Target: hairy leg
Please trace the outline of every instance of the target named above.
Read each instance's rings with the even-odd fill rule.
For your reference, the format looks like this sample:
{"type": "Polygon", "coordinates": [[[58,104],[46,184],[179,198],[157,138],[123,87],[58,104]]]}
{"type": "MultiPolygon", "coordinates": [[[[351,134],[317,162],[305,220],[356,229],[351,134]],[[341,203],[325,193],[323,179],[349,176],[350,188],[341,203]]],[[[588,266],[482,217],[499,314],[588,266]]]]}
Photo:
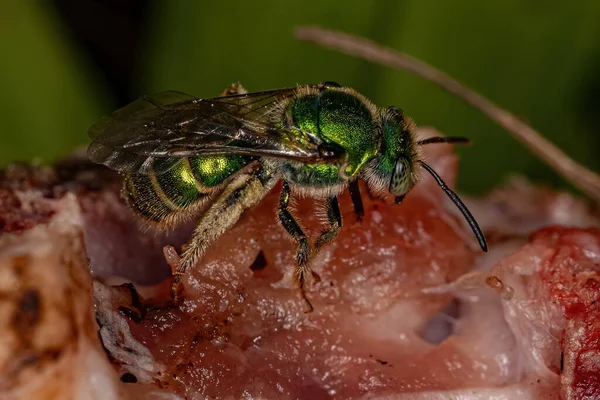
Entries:
{"type": "Polygon", "coordinates": [[[326,206],[326,212],[327,220],[330,226],[328,230],[326,230],[320,234],[315,243],[315,250],[317,251],[327,244],[331,242],[338,234],[342,226],[342,219],[340,210],[337,198],[335,196],[327,199],[326,206]]]}
{"type": "Polygon", "coordinates": [[[284,181],[278,209],[278,214],[280,223],[298,244],[296,255],[296,264],[294,274],[294,279],[306,306],[306,312],[311,312],[313,308],[306,295],[304,287],[306,276],[309,272],[318,280],[320,279],[317,275],[313,273],[308,264],[312,250],[308,239],[299,224],[289,210],[290,194],[289,184],[284,181]]]}
{"type": "Polygon", "coordinates": [[[244,211],[258,203],[273,187],[277,180],[270,172],[263,167],[258,167],[256,170],[242,173],[235,177],[215,201],[202,216],[179,261],[170,253],[169,249],[165,249],[165,255],[169,254],[168,260],[172,264],[173,260],[178,261],[174,274],[174,280],[172,288],[173,298],[177,300],[178,290],[181,277],[187,269],[195,266],[208,247],[218,239],[221,235],[234,226],[244,211]]]}
{"type": "MultiPolygon", "coordinates": [[[[289,184],[284,181],[280,199],[278,212],[280,223],[297,243],[298,247],[296,253],[296,263],[294,273],[294,279],[299,290],[306,307],[306,312],[310,312],[314,309],[306,295],[305,288],[306,277],[310,273],[316,281],[320,281],[319,275],[312,270],[309,263],[312,253],[312,249],[309,241],[299,224],[289,210],[290,194],[289,184]]],[[[330,229],[322,232],[315,242],[315,250],[318,250],[336,237],[342,225],[342,220],[338,202],[336,197],[327,198],[326,209],[326,214],[330,229]]]]}

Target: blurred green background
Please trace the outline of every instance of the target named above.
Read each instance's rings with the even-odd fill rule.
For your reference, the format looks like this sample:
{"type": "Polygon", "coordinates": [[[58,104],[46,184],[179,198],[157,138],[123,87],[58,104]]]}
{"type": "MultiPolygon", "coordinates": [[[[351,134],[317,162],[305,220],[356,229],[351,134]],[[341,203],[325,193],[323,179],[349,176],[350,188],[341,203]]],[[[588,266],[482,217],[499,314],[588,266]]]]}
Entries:
{"type": "Polygon", "coordinates": [[[201,97],[213,97],[231,82],[240,81],[252,91],[330,80],[354,87],[380,105],[397,105],[423,125],[432,125],[449,135],[463,135],[472,138],[475,146],[459,149],[461,160],[459,188],[472,193],[483,193],[511,173],[519,172],[534,180],[561,187],[567,184],[490,121],[440,89],[408,73],[392,70],[295,40],[292,35],[294,25],[316,25],[364,36],[413,55],[452,75],[533,125],[575,159],[596,171],[600,170],[600,113],[600,1],[582,0],[575,2],[528,0],[482,0],[283,1],[279,0],[210,2],[185,1],[0,0],[0,150],[0,167],[12,161],[38,159],[47,163],[69,153],[77,146],[87,144],[86,128],[100,117],[146,93],[170,89],[183,91],[201,97]]]}

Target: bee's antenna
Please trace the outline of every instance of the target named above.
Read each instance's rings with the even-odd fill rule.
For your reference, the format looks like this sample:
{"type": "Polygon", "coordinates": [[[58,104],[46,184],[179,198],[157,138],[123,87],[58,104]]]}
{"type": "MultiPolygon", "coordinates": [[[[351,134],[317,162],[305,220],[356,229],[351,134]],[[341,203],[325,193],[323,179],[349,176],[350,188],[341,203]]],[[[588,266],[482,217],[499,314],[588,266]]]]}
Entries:
{"type": "Polygon", "coordinates": [[[424,169],[431,174],[441,188],[459,209],[467,221],[475,235],[483,252],[487,252],[487,244],[483,233],[472,215],[466,206],[454,191],[449,188],[441,178],[429,165],[424,162],[419,160],[419,162],[424,169]]]}
{"type": "Polygon", "coordinates": [[[426,139],[418,141],[417,144],[419,145],[423,145],[437,143],[461,144],[469,144],[471,143],[470,139],[469,139],[465,137],[431,137],[426,139]]]}

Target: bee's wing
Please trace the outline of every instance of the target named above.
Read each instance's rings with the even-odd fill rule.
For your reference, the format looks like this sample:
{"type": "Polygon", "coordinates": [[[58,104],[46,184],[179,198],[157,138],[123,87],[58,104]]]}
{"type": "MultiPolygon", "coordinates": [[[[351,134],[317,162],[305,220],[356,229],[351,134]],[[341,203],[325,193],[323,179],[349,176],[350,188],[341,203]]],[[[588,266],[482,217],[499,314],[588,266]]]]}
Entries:
{"type": "Polygon", "coordinates": [[[89,136],[94,140],[87,152],[92,161],[106,165],[118,171],[133,173],[145,173],[155,158],[162,158],[160,173],[166,171],[182,157],[206,154],[235,154],[279,157],[315,163],[339,156],[318,137],[311,133],[293,129],[285,129],[273,123],[276,103],[294,95],[297,89],[293,88],[207,99],[200,99],[178,92],[169,91],[140,99],[104,118],[89,129],[89,136]]]}

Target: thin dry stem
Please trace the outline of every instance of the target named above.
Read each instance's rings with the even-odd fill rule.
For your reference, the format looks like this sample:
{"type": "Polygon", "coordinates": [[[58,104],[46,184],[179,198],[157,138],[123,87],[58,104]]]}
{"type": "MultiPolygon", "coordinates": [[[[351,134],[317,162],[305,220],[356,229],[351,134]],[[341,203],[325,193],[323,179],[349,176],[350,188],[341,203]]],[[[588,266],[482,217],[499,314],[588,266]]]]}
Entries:
{"type": "Polygon", "coordinates": [[[316,27],[298,27],[295,31],[295,36],[299,39],[313,42],[340,52],[394,68],[408,70],[440,86],[480,111],[493,121],[508,131],[512,136],[523,144],[554,170],[597,202],[600,203],[600,176],[576,162],[531,127],[507,111],[497,106],[487,99],[453,78],[425,63],[415,58],[389,48],[384,47],[364,38],[316,27]]]}

